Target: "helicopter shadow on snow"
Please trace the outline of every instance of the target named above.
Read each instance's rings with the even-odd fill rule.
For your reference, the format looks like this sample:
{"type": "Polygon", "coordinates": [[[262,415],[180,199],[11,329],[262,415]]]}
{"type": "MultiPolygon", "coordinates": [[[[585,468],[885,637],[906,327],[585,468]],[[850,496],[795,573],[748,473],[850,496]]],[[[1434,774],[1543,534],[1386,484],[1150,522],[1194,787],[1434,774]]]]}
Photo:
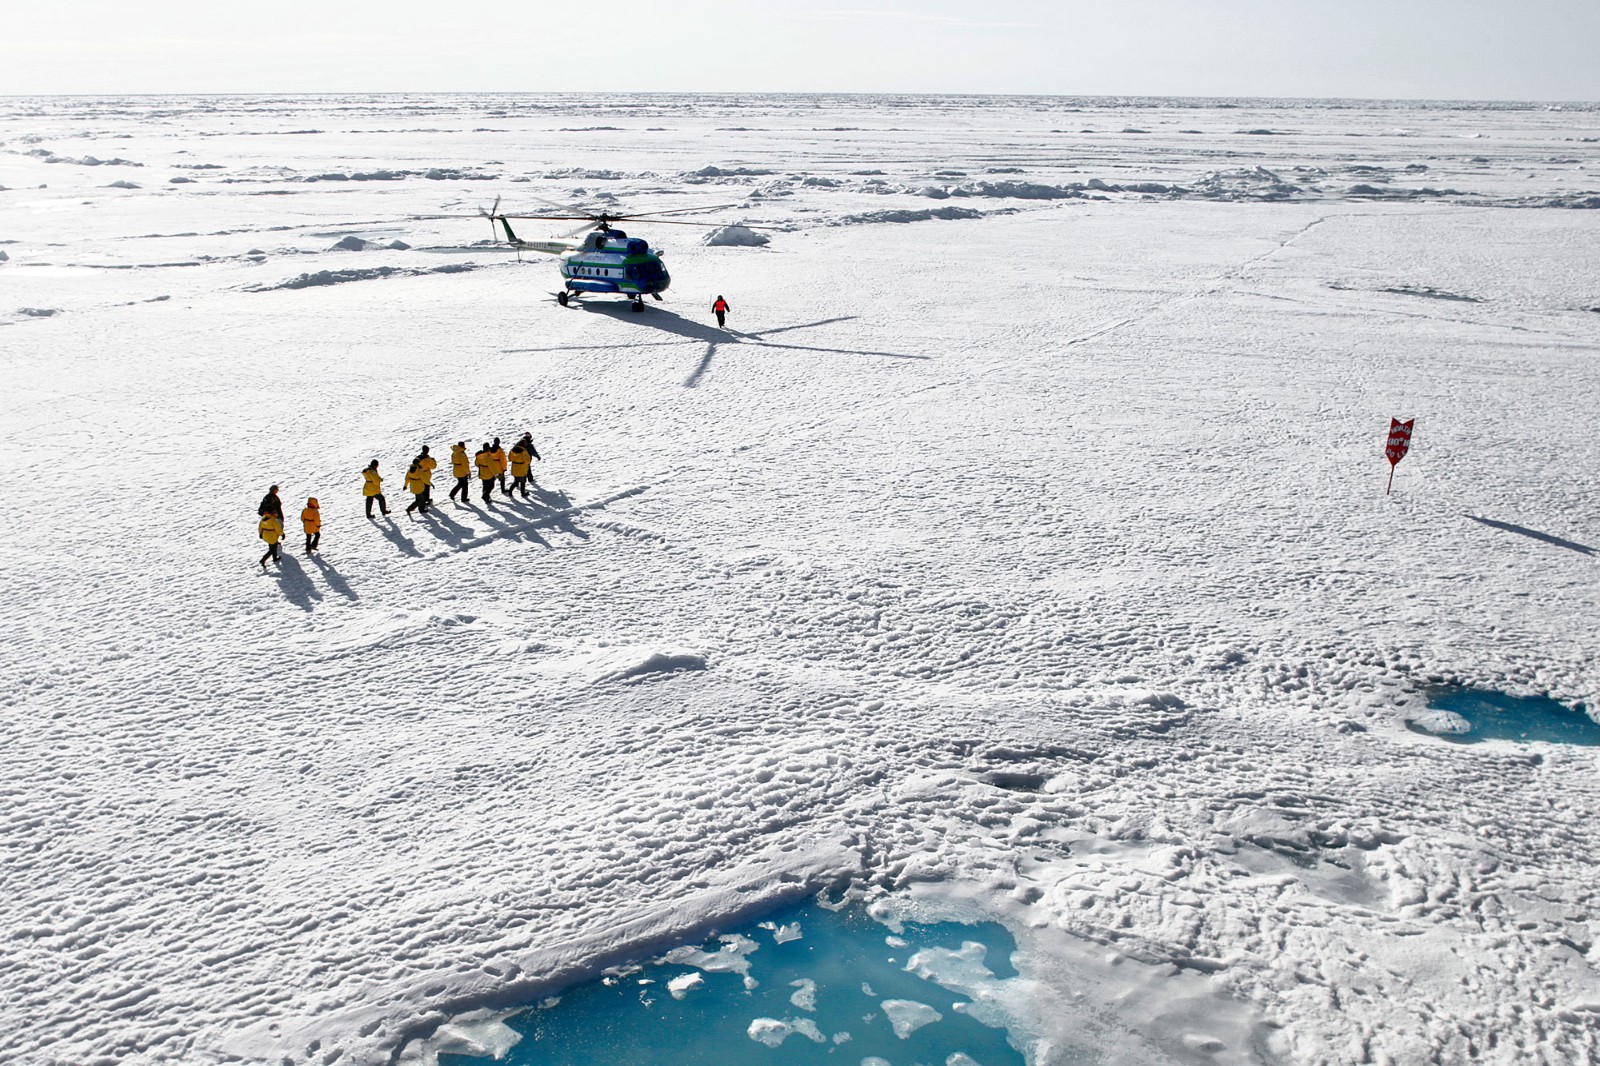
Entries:
{"type": "MultiPolygon", "coordinates": [[[[697,364],[683,382],[685,388],[695,388],[710,367],[720,347],[731,344],[790,351],[872,356],[907,360],[931,360],[930,355],[869,349],[858,349],[787,343],[765,339],[775,335],[856,320],[856,315],[837,316],[809,322],[750,331],[714,327],[685,317],[673,311],[651,306],[645,314],[637,314],[625,303],[578,303],[585,311],[619,318],[625,315],[630,320],[685,339],[676,343],[704,343],[706,347],[697,364]]],[[[504,349],[502,354],[515,354],[577,350],[615,350],[659,346],[661,341],[641,341],[620,344],[563,346],[559,347],[504,349]]]]}

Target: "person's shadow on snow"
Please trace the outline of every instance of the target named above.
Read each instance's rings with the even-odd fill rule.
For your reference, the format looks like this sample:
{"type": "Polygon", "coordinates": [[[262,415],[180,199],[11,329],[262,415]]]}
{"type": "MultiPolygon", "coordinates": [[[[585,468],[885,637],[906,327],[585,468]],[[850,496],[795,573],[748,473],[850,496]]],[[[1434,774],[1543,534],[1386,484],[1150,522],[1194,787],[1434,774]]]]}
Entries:
{"type": "Polygon", "coordinates": [[[286,598],[293,604],[308,612],[314,609],[314,602],[323,599],[322,595],[300,563],[292,555],[284,554],[279,562],[279,585],[286,598]]]}
{"type": "Polygon", "coordinates": [[[571,511],[573,505],[569,497],[564,491],[548,489],[535,485],[533,489],[533,501],[549,512],[539,524],[579,539],[588,540],[588,534],[574,523],[571,511]]]}
{"type": "Polygon", "coordinates": [[[400,548],[403,553],[415,557],[421,557],[423,554],[407,536],[402,533],[391,517],[385,516],[371,521],[372,525],[386,538],[400,548]]]}
{"type": "Polygon", "coordinates": [[[314,553],[311,557],[313,562],[317,567],[330,588],[341,596],[353,601],[359,598],[348,583],[332,564],[325,561],[319,553],[314,553]]]}
{"type": "Polygon", "coordinates": [[[457,546],[474,535],[472,531],[452,518],[435,503],[427,513],[418,520],[418,524],[440,540],[452,546],[457,546]]]}

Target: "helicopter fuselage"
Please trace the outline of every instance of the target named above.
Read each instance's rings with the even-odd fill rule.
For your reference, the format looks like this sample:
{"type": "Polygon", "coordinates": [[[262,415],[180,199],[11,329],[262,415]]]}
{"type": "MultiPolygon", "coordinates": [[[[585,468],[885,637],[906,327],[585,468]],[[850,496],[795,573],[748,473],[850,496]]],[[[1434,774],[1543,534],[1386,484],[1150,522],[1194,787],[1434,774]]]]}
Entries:
{"type": "Polygon", "coordinates": [[[665,291],[670,285],[670,276],[658,252],[652,250],[645,239],[628,237],[622,230],[607,228],[590,233],[580,247],[562,256],[560,266],[566,290],[573,292],[615,293],[629,296],[636,300],[645,295],[653,295],[665,291]]]}

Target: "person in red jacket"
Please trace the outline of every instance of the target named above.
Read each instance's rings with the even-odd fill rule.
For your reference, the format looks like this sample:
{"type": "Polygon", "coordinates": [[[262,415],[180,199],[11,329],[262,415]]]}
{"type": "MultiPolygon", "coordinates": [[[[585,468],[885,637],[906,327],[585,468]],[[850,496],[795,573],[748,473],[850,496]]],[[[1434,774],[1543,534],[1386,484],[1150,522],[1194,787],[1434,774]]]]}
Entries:
{"type": "Polygon", "coordinates": [[[719,294],[712,305],[712,309],[716,316],[719,328],[725,328],[725,317],[730,308],[723,296],[719,294]]]}

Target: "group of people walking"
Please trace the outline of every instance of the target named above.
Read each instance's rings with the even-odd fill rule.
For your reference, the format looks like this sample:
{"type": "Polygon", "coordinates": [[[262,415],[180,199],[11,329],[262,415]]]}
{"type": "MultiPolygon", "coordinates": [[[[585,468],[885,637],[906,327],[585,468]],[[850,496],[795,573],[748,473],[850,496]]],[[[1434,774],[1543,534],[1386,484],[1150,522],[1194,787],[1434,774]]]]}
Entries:
{"type": "MultiPolygon", "coordinates": [[[[285,530],[282,503],[278,495],[279,486],[273,484],[258,506],[259,523],[258,528],[259,536],[267,545],[267,550],[258,562],[264,571],[268,562],[281,563],[281,544],[285,530]]],[[[300,514],[305,536],[305,553],[308,557],[319,548],[321,519],[318,500],[314,497],[308,497],[307,503],[300,514]]]]}
{"type": "MultiPolygon", "coordinates": [[[[498,437],[486,443],[469,459],[465,442],[458,442],[451,451],[451,471],[457,482],[448,497],[470,506],[470,484],[474,468],[481,483],[483,504],[493,506],[492,494],[496,484],[506,497],[519,492],[524,499],[530,498],[531,462],[542,459],[527,432],[507,452],[498,437]],[[508,472],[513,480],[508,487],[506,479],[508,472]]],[[[273,485],[258,507],[260,537],[268,546],[259,563],[264,572],[267,562],[281,563],[281,543],[286,530],[278,486],[273,485]]],[[[438,464],[426,444],[410,464],[405,477],[406,489],[415,497],[405,512],[426,515],[432,506],[432,478],[438,464]]],[[[366,518],[373,519],[374,502],[383,516],[390,514],[377,459],[373,459],[362,472],[366,518]]],[[[306,536],[305,553],[308,557],[319,549],[321,520],[318,499],[310,497],[300,516],[306,536]]]]}

